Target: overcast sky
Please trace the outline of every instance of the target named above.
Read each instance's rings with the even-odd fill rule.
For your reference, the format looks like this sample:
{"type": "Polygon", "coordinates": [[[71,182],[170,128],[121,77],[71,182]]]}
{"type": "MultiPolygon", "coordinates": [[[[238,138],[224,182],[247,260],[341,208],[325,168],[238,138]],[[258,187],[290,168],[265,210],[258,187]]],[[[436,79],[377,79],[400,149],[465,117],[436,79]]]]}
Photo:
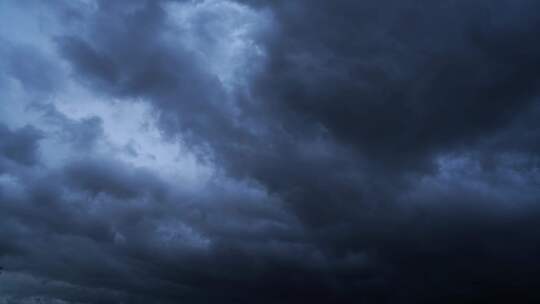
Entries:
{"type": "Polygon", "coordinates": [[[0,267],[0,304],[183,303],[285,304],[292,303],[526,303],[540,298],[540,0],[135,0],[0,0],[0,267]]]}

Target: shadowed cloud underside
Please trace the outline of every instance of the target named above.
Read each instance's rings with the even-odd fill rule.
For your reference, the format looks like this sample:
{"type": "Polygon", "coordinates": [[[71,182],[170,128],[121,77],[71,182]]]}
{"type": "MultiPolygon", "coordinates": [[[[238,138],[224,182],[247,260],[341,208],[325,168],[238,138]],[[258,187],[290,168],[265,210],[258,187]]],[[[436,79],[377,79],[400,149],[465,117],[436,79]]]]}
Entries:
{"type": "Polygon", "coordinates": [[[427,1],[367,0],[87,0],[67,1],[8,0],[0,2],[0,298],[0,303],[159,303],[483,303],[540,301],[540,245],[540,91],[540,3],[532,0],[427,1]]]}

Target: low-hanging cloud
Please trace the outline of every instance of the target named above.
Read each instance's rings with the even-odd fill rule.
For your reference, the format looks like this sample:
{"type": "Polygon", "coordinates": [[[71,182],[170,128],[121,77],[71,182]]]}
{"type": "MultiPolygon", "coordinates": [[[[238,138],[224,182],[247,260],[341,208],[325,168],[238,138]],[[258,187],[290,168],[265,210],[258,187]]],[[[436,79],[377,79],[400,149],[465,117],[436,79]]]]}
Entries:
{"type": "Polygon", "coordinates": [[[538,4],[533,0],[465,2],[312,0],[278,1],[254,0],[130,1],[81,0],[44,3],[36,1],[6,1],[0,7],[0,192],[0,303],[403,303],[523,301],[539,301],[536,276],[540,271],[537,222],[540,218],[539,197],[540,106],[538,90],[540,56],[538,4]]]}

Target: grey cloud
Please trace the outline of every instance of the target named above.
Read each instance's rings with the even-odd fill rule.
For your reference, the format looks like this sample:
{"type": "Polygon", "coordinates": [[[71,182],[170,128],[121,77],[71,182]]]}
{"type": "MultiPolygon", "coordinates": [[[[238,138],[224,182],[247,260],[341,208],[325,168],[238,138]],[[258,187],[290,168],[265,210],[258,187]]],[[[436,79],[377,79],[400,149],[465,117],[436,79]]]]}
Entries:
{"type": "MultiPolygon", "coordinates": [[[[98,142],[104,138],[103,123],[102,119],[96,116],[86,117],[79,119],[73,119],[68,117],[57,109],[54,103],[34,103],[28,109],[34,111],[42,117],[48,126],[54,127],[49,132],[49,137],[54,137],[68,144],[78,150],[84,152],[92,151],[92,150],[98,142]]],[[[74,100],[69,101],[72,103],[77,102],[74,100]]]]}
{"type": "Polygon", "coordinates": [[[28,90],[36,92],[48,92],[52,91],[60,86],[62,78],[58,77],[61,73],[60,69],[50,60],[43,54],[38,51],[33,47],[21,45],[11,47],[8,59],[9,65],[7,72],[21,83],[28,90]]]}
{"type": "Polygon", "coordinates": [[[19,129],[13,130],[2,124],[0,124],[0,156],[5,160],[14,162],[25,166],[34,165],[38,160],[38,153],[39,141],[42,137],[42,132],[31,126],[27,126],[19,129]]]}
{"type": "MultiPolygon", "coordinates": [[[[251,38],[264,55],[244,85],[227,89],[204,60],[182,42],[183,35],[167,20],[171,1],[96,1],[91,9],[61,2],[46,11],[60,18],[66,32],[54,34],[56,50],[72,72],[69,79],[115,107],[115,98],[147,103],[157,115],[161,133],[173,141],[177,138],[214,170],[207,183],[193,190],[174,179],[91,149],[106,128],[98,117],[77,122],[44,105],[41,110],[63,130],[64,140],[83,152],[51,168],[35,154],[40,135],[35,129],[0,128],[2,161],[25,165],[26,170],[9,169],[0,181],[0,263],[5,265],[11,288],[6,292],[19,299],[44,295],[51,300],[91,303],[210,303],[331,303],[472,303],[539,300],[536,277],[540,271],[538,260],[539,179],[538,162],[539,116],[538,82],[539,52],[537,3],[528,0],[431,3],[427,1],[259,1],[235,1],[272,19],[268,29],[251,38]],[[52,282],[44,287],[33,282],[41,279],[52,282]],[[39,164],[46,172],[30,166],[39,164]]],[[[34,91],[53,86],[34,75],[34,68],[47,60],[38,59],[10,72],[34,91]]],[[[211,31],[202,17],[195,28],[211,31]]]]}
{"type": "MultiPolygon", "coordinates": [[[[186,297],[201,301],[226,294],[227,287],[218,282],[231,280],[230,285],[235,288],[261,271],[273,273],[271,261],[275,260],[277,264],[291,263],[287,252],[294,250],[301,254],[309,253],[309,249],[293,243],[287,227],[289,219],[271,206],[259,206],[245,196],[234,193],[221,193],[216,189],[211,194],[198,198],[172,189],[163,190],[167,185],[157,177],[107,160],[71,163],[59,171],[53,171],[40,178],[19,176],[19,183],[25,187],[24,193],[18,191],[17,185],[3,185],[0,198],[3,204],[2,225],[1,262],[6,265],[6,273],[26,273],[33,279],[51,283],[42,287],[29,285],[25,296],[47,296],[58,300],[88,302],[101,301],[114,303],[118,301],[167,303],[186,297]],[[237,226],[248,220],[261,227],[252,231],[244,230],[253,228],[237,226]],[[275,243],[264,250],[263,238],[275,243]],[[245,270],[238,272],[230,272],[238,266],[245,270]],[[213,294],[207,294],[206,288],[215,289],[213,294]],[[273,226],[272,222],[283,224],[273,226]]],[[[232,296],[247,300],[246,296],[239,294],[232,296]]],[[[9,288],[8,294],[17,295],[9,288]]]]}
{"type": "Polygon", "coordinates": [[[536,100],[537,81],[536,68],[538,60],[533,50],[539,46],[531,42],[535,32],[534,16],[523,25],[518,14],[524,10],[534,11],[535,4],[526,0],[515,4],[520,10],[502,10],[494,3],[465,4],[460,1],[445,5],[421,3],[400,4],[390,1],[385,5],[339,1],[332,3],[317,1],[304,5],[275,4],[277,15],[283,19],[281,33],[270,46],[270,64],[259,85],[268,97],[293,116],[323,125],[333,136],[375,159],[388,163],[407,163],[407,159],[430,156],[432,152],[474,144],[480,137],[492,135],[528,110],[536,100]],[[505,32],[498,31],[497,19],[521,21],[505,26],[505,32]],[[524,54],[514,54],[515,50],[525,50],[524,54]],[[519,45],[511,37],[519,37],[519,45]],[[494,14],[488,20],[484,14],[494,14]]]}
{"type": "Polygon", "coordinates": [[[135,170],[128,167],[120,167],[115,163],[102,160],[94,160],[74,163],[70,164],[65,170],[66,176],[66,182],[83,191],[87,191],[91,194],[96,195],[100,193],[105,193],[122,199],[127,199],[139,197],[144,195],[143,191],[148,191],[152,194],[159,195],[163,191],[151,175],[143,170],[135,170]]]}

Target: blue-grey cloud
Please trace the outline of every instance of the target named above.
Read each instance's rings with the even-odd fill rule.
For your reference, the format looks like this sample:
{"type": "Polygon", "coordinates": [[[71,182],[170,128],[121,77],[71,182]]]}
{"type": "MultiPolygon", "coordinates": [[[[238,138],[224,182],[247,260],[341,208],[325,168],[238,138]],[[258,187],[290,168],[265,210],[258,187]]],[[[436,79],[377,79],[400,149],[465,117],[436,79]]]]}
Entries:
{"type": "Polygon", "coordinates": [[[429,3],[425,1],[268,1],[264,0],[130,1],[80,0],[39,4],[35,1],[8,1],[0,6],[6,13],[0,25],[20,29],[12,33],[0,30],[0,120],[0,266],[0,302],[41,303],[330,303],[478,303],[504,301],[538,302],[538,222],[540,128],[538,87],[540,56],[538,4],[532,0],[429,3]]]}

